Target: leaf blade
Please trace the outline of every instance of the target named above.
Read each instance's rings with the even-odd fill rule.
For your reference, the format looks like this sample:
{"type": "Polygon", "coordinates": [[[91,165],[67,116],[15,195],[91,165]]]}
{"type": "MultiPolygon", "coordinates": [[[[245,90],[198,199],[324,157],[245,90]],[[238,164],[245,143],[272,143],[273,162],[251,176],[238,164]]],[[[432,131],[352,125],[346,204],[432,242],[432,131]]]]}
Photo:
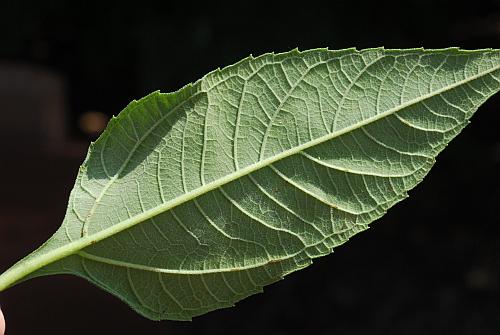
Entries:
{"type": "Polygon", "coordinates": [[[53,239],[33,257],[47,258],[46,267],[34,275],[66,271],[84,277],[123,299],[141,314],[154,319],[170,318],[183,319],[229,305],[294,271],[310,264],[311,259],[326,254],[382,215],[422,179],[431,167],[437,154],[463,128],[474,111],[489,96],[498,91],[499,51],[464,52],[454,49],[427,52],[419,49],[405,51],[370,49],[363,51],[347,50],[336,52],[316,50],[250,58],[224,70],[214,72],[193,85],[173,94],[156,93],[131,104],[115,119],[89,152],[71,196],[65,223],[53,239]],[[51,265],[49,255],[61,253],[65,256],[76,254],[51,265]],[[159,304],[149,291],[159,292],[166,306],[159,304]]]}

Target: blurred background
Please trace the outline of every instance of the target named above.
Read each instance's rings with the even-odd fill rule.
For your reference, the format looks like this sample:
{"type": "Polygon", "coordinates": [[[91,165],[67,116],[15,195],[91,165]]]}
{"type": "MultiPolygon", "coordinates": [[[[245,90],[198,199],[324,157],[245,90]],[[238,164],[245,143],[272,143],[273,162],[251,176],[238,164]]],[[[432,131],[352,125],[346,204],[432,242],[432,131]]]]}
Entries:
{"type": "MultiPolygon", "coordinates": [[[[500,47],[500,0],[473,1],[410,0],[394,2],[374,1],[331,1],[327,4],[300,1],[293,3],[241,1],[228,4],[213,2],[146,2],[102,1],[98,3],[70,1],[0,1],[0,271],[4,270],[46,240],[62,222],[69,193],[90,141],[96,138],[111,115],[116,114],[130,101],[154,90],[173,91],[218,67],[231,64],[251,54],[321,47],[338,48],[383,46],[390,48],[459,46],[466,49],[500,47]]],[[[410,194],[410,198],[396,206],[367,232],[355,237],[332,255],[317,260],[312,266],[266,288],[265,292],[238,303],[236,308],[212,312],[191,322],[152,322],[142,318],[112,296],[75,277],[46,277],[21,284],[1,294],[0,302],[7,319],[8,334],[212,334],[500,334],[500,220],[498,214],[500,198],[500,99],[499,95],[490,99],[473,118],[472,123],[442,154],[427,178],[410,194]]]]}

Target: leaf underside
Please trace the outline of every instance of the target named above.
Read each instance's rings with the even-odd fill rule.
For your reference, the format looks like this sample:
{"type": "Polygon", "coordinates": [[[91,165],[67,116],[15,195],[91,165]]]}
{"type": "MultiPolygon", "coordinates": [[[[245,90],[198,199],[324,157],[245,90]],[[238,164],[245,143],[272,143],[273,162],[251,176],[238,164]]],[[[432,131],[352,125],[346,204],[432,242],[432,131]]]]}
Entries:
{"type": "Polygon", "coordinates": [[[458,49],[428,50],[386,50],[378,48],[359,51],[352,49],[333,51],[324,49],[249,57],[232,66],[215,71],[174,93],[153,93],[128,105],[108,126],[91,148],[79,172],[62,226],[48,242],[14,267],[31,266],[35,271],[25,278],[61,273],[78,275],[119,297],[147,318],[185,320],[212,310],[229,306],[288,274],[309,265],[313,258],[325,255],[380,217],[393,205],[406,197],[408,191],[421,181],[431,168],[438,153],[461,131],[477,108],[500,88],[500,52],[496,50],[463,51],[458,49]]]}

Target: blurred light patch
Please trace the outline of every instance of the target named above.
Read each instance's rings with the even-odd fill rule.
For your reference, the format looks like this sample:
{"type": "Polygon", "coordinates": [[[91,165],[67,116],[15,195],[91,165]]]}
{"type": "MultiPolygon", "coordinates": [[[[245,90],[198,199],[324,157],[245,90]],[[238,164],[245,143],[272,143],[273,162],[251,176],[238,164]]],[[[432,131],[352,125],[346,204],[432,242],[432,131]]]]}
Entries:
{"type": "Polygon", "coordinates": [[[81,115],[78,121],[79,127],[84,133],[90,136],[96,136],[100,134],[105,128],[109,119],[108,116],[101,112],[97,111],[88,111],[81,115]]]}
{"type": "Polygon", "coordinates": [[[473,289],[482,290],[494,289],[496,285],[495,284],[495,280],[490,272],[485,269],[477,268],[468,271],[465,275],[465,280],[468,286],[473,289]]]}

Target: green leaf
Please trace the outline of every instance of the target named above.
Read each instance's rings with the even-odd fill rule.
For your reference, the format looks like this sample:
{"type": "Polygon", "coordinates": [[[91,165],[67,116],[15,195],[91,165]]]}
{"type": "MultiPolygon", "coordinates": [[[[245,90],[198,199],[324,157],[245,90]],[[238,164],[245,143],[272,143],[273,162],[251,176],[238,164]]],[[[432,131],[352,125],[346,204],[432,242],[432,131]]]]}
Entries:
{"type": "Polygon", "coordinates": [[[352,49],[333,51],[321,49],[250,57],[222,70],[217,70],[174,93],[153,93],[128,105],[91,147],[77,177],[63,224],[51,239],[0,277],[0,291],[24,279],[50,274],[67,273],[82,277],[117,296],[147,318],[185,320],[215,309],[230,306],[289,273],[308,266],[313,258],[325,255],[383,215],[428,173],[437,154],[461,131],[477,108],[500,88],[500,50],[462,51],[458,49],[428,50],[386,50],[378,48],[359,51],[352,49]]]}

